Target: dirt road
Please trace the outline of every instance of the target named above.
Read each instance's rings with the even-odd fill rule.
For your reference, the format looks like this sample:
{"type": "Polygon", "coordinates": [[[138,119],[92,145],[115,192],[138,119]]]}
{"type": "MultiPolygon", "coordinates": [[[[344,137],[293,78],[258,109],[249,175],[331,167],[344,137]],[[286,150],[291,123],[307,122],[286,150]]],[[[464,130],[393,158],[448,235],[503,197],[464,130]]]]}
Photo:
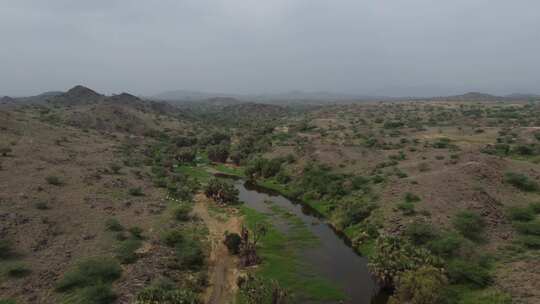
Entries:
{"type": "Polygon", "coordinates": [[[215,204],[201,193],[195,196],[195,206],[193,212],[204,221],[209,230],[211,245],[211,251],[209,261],[209,279],[210,285],[206,292],[204,297],[205,303],[212,304],[224,304],[231,303],[236,289],[236,282],[239,274],[237,258],[229,254],[227,249],[223,242],[225,231],[240,233],[241,219],[237,216],[230,216],[225,219],[215,217],[210,214],[208,210],[209,204],[215,204]]]}

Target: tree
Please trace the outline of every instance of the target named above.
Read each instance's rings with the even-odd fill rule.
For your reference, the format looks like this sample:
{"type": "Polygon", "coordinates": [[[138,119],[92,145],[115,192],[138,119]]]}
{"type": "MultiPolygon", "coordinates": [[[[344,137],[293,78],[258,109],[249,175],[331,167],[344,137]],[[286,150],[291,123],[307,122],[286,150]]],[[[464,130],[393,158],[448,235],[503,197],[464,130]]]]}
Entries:
{"type": "Polygon", "coordinates": [[[224,181],[220,180],[217,178],[212,178],[208,183],[205,189],[205,195],[213,200],[219,204],[235,204],[238,202],[238,198],[239,190],[235,189],[233,185],[224,181]]]}
{"type": "Polygon", "coordinates": [[[369,266],[371,272],[383,287],[395,287],[398,279],[404,272],[418,269],[424,266],[430,266],[439,267],[443,264],[440,259],[434,256],[427,250],[413,245],[407,241],[396,237],[382,236],[376,240],[375,252],[370,261],[369,266]]]}
{"type": "Polygon", "coordinates": [[[216,146],[211,146],[207,148],[207,151],[208,157],[211,161],[216,162],[224,163],[228,159],[229,153],[229,147],[226,145],[214,145],[216,146]]]}
{"type": "Polygon", "coordinates": [[[440,268],[429,266],[423,266],[415,270],[410,270],[403,273],[397,281],[397,288],[389,303],[430,304],[440,303],[442,294],[441,293],[442,288],[447,284],[447,280],[440,268]]]}
{"type": "Polygon", "coordinates": [[[195,160],[196,154],[196,153],[195,149],[189,148],[182,148],[178,150],[176,154],[176,160],[182,163],[191,163],[195,160]]]}

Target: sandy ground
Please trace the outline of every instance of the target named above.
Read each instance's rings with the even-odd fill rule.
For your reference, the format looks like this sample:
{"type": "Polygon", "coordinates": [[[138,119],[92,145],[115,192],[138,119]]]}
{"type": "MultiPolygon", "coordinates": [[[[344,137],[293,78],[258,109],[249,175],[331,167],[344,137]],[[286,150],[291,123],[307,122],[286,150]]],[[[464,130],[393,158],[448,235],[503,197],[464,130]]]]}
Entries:
{"type": "Polygon", "coordinates": [[[225,220],[214,217],[208,212],[208,204],[214,203],[202,194],[198,194],[195,198],[195,202],[194,213],[204,221],[208,228],[211,245],[211,251],[209,261],[209,279],[210,285],[204,296],[205,303],[212,304],[222,304],[231,303],[235,292],[237,288],[236,283],[239,274],[237,258],[229,254],[227,249],[223,242],[225,231],[240,233],[241,219],[237,216],[233,216],[229,217],[225,220]]]}

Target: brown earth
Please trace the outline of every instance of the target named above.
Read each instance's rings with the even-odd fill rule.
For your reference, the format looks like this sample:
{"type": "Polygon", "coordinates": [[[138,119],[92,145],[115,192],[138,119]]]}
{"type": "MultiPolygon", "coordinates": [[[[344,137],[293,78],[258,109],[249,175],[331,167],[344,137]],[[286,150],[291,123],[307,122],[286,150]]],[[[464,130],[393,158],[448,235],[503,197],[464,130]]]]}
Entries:
{"type": "MultiPolygon", "coordinates": [[[[221,304],[232,303],[235,292],[237,288],[236,283],[240,273],[238,269],[238,259],[230,254],[223,242],[225,232],[240,233],[241,225],[241,219],[237,214],[233,214],[225,218],[217,217],[210,214],[208,209],[210,205],[215,203],[202,194],[198,194],[195,198],[195,206],[193,212],[203,220],[209,231],[210,247],[211,248],[209,260],[209,279],[210,285],[204,296],[205,303],[212,304],[221,304]]],[[[232,210],[228,210],[224,212],[232,212],[232,210]]]]}

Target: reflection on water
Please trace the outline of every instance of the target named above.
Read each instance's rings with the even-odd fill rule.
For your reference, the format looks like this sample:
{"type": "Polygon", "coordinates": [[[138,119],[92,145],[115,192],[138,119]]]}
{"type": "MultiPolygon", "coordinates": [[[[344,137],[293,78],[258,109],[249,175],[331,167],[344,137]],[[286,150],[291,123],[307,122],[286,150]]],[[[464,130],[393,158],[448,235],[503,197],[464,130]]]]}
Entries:
{"type": "Polygon", "coordinates": [[[387,297],[383,294],[379,294],[377,285],[369,273],[367,266],[367,259],[355,253],[353,249],[347,244],[347,240],[343,238],[328,225],[321,221],[317,213],[305,205],[294,202],[273,191],[259,187],[251,183],[236,179],[235,186],[239,191],[240,200],[244,202],[247,206],[260,212],[269,212],[269,205],[263,202],[270,200],[276,205],[294,214],[304,222],[306,226],[320,241],[320,246],[306,249],[302,254],[306,261],[314,267],[316,271],[343,288],[349,299],[342,303],[367,304],[378,304],[385,303],[387,297]]]}

